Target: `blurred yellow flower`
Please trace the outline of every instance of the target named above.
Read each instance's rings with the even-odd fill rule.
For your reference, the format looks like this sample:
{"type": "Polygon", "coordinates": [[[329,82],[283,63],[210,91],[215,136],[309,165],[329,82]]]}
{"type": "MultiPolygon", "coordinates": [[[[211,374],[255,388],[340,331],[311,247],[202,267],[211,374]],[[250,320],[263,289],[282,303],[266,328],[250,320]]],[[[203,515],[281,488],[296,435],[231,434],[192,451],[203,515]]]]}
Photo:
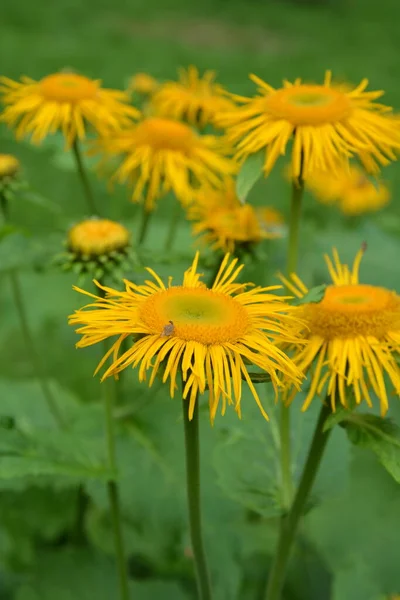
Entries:
{"type": "Polygon", "coordinates": [[[237,260],[226,255],[212,287],[207,289],[198,270],[198,252],[191,266],[185,273],[182,285],[173,285],[170,277],[167,287],[153,270],[147,269],[154,279],[139,286],[125,279],[125,291],[120,291],[97,284],[106,297],[99,297],[80,289],[74,288],[93,299],[89,305],[76,311],[69,319],[70,325],[78,325],[77,333],[82,335],[77,347],[90,346],[108,338],[116,339],[97,367],[96,373],[110,357],[112,362],[102,379],[116,374],[130,366],[139,368],[139,381],[145,381],[147,370],[152,371],[148,384],[152,385],[160,369],[164,384],[169,378],[171,398],[175,395],[177,377],[183,380],[183,398],[188,400],[188,415],[192,418],[197,396],[208,391],[210,418],[213,423],[220,401],[223,415],[227,404],[232,404],[240,417],[241,410],[242,379],[246,381],[264,417],[268,418],[250,377],[248,365],[255,365],[269,374],[276,390],[281,384],[278,375],[282,375],[298,386],[301,378],[300,372],[277,344],[283,341],[295,341],[299,324],[290,315],[291,309],[285,302],[285,298],[274,293],[280,286],[265,288],[257,287],[235,282],[244,265],[237,266],[237,260]],[[127,338],[131,346],[119,356],[122,342],[127,338]]]}
{"type": "Polygon", "coordinates": [[[201,78],[197,67],[191,66],[186,69],[179,69],[179,82],[169,81],[163,84],[151,100],[158,115],[181,120],[185,120],[193,125],[203,127],[209,123],[213,124],[216,113],[235,109],[233,102],[225,96],[224,88],[215,82],[216,75],[214,71],[206,71],[201,78]]]}
{"type": "Polygon", "coordinates": [[[130,233],[122,224],[108,219],[92,218],[78,223],[71,228],[68,233],[67,245],[70,250],[77,254],[92,256],[99,256],[104,255],[115,250],[120,250],[126,247],[130,241],[130,233]]]}
{"type": "Polygon", "coordinates": [[[14,156],[9,154],[0,154],[0,179],[11,178],[15,176],[20,169],[20,163],[18,159],[14,156]]]}
{"type": "Polygon", "coordinates": [[[20,83],[5,77],[0,77],[0,93],[3,102],[6,106],[0,118],[10,127],[15,128],[17,140],[30,134],[33,143],[39,143],[48,135],[60,130],[64,135],[67,147],[71,146],[77,138],[85,140],[88,125],[92,126],[97,132],[103,134],[109,130],[128,126],[140,113],[128,103],[127,93],[120,91],[101,88],[101,81],[95,80],[73,73],[59,73],[49,75],[39,81],[35,81],[27,77],[22,77],[20,83]]]}
{"type": "Polygon", "coordinates": [[[331,73],[327,71],[323,85],[305,84],[298,78],[293,84],[285,80],[283,88],[275,89],[254,75],[249,76],[259,87],[259,95],[253,98],[234,96],[241,106],[229,112],[221,112],[216,121],[227,129],[226,133],[229,142],[238,146],[236,158],[240,161],[259,151],[265,151],[264,174],[268,175],[279,156],[285,154],[288,143],[293,137],[292,156],[292,172],[296,178],[301,175],[306,178],[315,170],[334,170],[339,161],[362,153],[370,163],[383,164],[396,159],[395,150],[400,149],[400,122],[390,114],[391,109],[373,101],[383,95],[383,91],[365,92],[369,80],[364,79],[356,88],[332,85],[331,73]]]}
{"type": "MultiPolygon", "coordinates": [[[[302,371],[309,373],[310,385],[302,410],[306,410],[316,395],[325,393],[329,396],[333,411],[338,400],[343,406],[348,407],[349,397],[354,396],[357,405],[364,400],[372,407],[371,390],[380,402],[381,415],[385,415],[388,409],[388,397],[386,377],[396,395],[400,395],[400,367],[396,359],[400,349],[400,296],[394,291],[381,287],[359,283],[358,272],[364,249],[360,250],[355,259],[352,269],[340,262],[338,252],[334,248],[332,261],[329,257],[325,257],[333,284],[328,286],[321,302],[306,303],[298,307],[296,313],[305,323],[303,335],[307,343],[304,347],[295,348],[293,359],[295,363],[302,371]]],[[[295,296],[302,298],[308,291],[307,286],[293,273],[289,280],[283,277],[281,279],[295,296]]]]}
{"type": "Polygon", "coordinates": [[[144,96],[151,96],[156,91],[159,86],[158,82],[155,78],[150,75],[146,73],[137,73],[129,79],[127,89],[128,93],[132,93],[131,92],[140,94],[144,96]]]}
{"type": "Polygon", "coordinates": [[[271,207],[254,207],[249,204],[241,204],[235,192],[235,181],[227,180],[223,189],[219,190],[212,190],[202,189],[195,200],[188,208],[187,215],[189,220],[194,221],[193,230],[193,235],[201,235],[204,242],[211,245],[212,249],[221,249],[225,251],[234,252],[236,246],[245,246],[257,243],[264,239],[271,239],[283,236],[283,216],[276,210],[271,207]]]}
{"type": "Polygon", "coordinates": [[[97,140],[92,151],[103,153],[103,164],[106,157],[120,156],[123,161],[112,178],[122,183],[129,182],[133,187],[132,201],[137,202],[144,200],[146,210],[150,211],[154,209],[156,200],[172,190],[178,200],[185,204],[193,200],[200,186],[208,185],[214,188],[221,187],[223,177],[232,174],[237,168],[234,162],[225,156],[229,152],[220,138],[211,135],[201,136],[185,124],[173,120],[156,117],[150,117],[143,120],[134,127],[97,140]]]}
{"type": "Polygon", "coordinates": [[[318,200],[324,203],[337,203],[340,209],[345,215],[352,216],[360,215],[367,212],[377,211],[387,205],[390,199],[390,194],[388,188],[383,183],[371,181],[360,167],[344,165],[333,171],[318,171],[314,172],[307,178],[306,183],[307,187],[314,193],[318,200]]]}

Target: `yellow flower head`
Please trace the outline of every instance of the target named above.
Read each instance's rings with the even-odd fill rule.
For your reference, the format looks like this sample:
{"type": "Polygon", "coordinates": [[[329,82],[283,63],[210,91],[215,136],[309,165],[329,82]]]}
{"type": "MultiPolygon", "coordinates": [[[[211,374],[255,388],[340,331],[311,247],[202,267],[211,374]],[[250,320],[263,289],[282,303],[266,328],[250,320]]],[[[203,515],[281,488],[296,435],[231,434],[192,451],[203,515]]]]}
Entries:
{"type": "MultiPolygon", "coordinates": [[[[306,303],[297,308],[298,314],[305,324],[303,335],[307,342],[306,346],[295,349],[294,361],[301,370],[310,372],[310,387],[302,409],[306,410],[315,396],[326,392],[329,397],[334,411],[337,400],[344,406],[348,407],[349,398],[353,395],[358,405],[364,400],[372,407],[371,390],[379,400],[382,417],[388,410],[387,386],[385,382],[385,376],[390,380],[394,393],[400,396],[400,368],[396,361],[396,355],[400,350],[400,296],[393,291],[381,287],[359,283],[358,271],[364,249],[360,250],[355,259],[352,269],[341,263],[336,249],[333,250],[333,262],[329,257],[325,257],[333,283],[327,287],[324,297],[320,303],[306,303]]],[[[290,281],[280,277],[290,290],[299,298],[303,297],[308,291],[305,284],[293,273],[290,281]]]]}
{"type": "Polygon", "coordinates": [[[202,239],[214,249],[221,249],[232,253],[237,245],[249,245],[257,243],[264,239],[272,239],[282,236],[283,217],[278,211],[269,207],[260,207],[256,208],[249,204],[241,204],[235,192],[235,181],[227,180],[223,190],[210,190],[202,189],[195,201],[191,204],[188,210],[188,218],[195,222],[193,229],[193,235],[203,235],[202,239]]]}
{"type": "Polygon", "coordinates": [[[233,102],[226,97],[223,87],[215,82],[215,71],[206,71],[201,78],[198,69],[192,65],[186,69],[179,69],[179,82],[171,81],[164,83],[153,97],[152,102],[157,113],[161,116],[187,121],[193,125],[203,127],[209,123],[214,124],[214,118],[217,113],[235,109],[233,102]]]}
{"type": "Polygon", "coordinates": [[[293,138],[292,155],[292,173],[297,178],[301,175],[305,178],[315,170],[332,170],[336,168],[338,161],[345,160],[352,156],[362,154],[370,163],[383,164],[396,159],[394,151],[400,148],[400,124],[390,113],[390,108],[373,101],[383,95],[383,91],[365,92],[369,80],[365,79],[353,89],[331,85],[331,73],[327,71],[323,85],[305,84],[299,79],[292,83],[285,81],[283,88],[275,89],[254,75],[249,76],[259,87],[259,95],[253,98],[236,97],[241,106],[229,112],[222,113],[217,118],[218,123],[226,128],[228,141],[237,145],[237,159],[241,161],[256,152],[265,150],[264,172],[266,176],[270,172],[279,156],[285,154],[288,142],[293,138]]]}
{"type": "Polygon", "coordinates": [[[78,255],[97,256],[105,255],[116,250],[121,250],[130,244],[130,233],[124,226],[117,222],[105,219],[92,218],[81,222],[73,226],[69,231],[67,244],[69,249],[78,255]]]}
{"type": "Polygon", "coordinates": [[[0,154],[0,180],[7,178],[11,178],[15,176],[20,169],[20,163],[18,159],[14,156],[9,154],[0,154]]]}
{"type": "Polygon", "coordinates": [[[317,171],[312,173],[306,181],[306,185],[315,195],[317,199],[324,203],[337,203],[341,211],[346,215],[351,216],[360,215],[367,212],[377,211],[387,205],[390,199],[390,194],[388,189],[383,183],[371,181],[360,167],[344,165],[333,171],[317,171]]]}
{"type": "Polygon", "coordinates": [[[158,81],[150,75],[146,73],[137,73],[129,79],[128,86],[128,93],[132,92],[140,94],[144,96],[150,96],[155,93],[159,85],[158,81]]]}
{"type": "Polygon", "coordinates": [[[5,77],[0,77],[0,93],[6,107],[0,119],[16,130],[17,140],[30,134],[33,143],[38,144],[48,135],[60,130],[64,135],[67,147],[71,146],[77,138],[85,140],[88,123],[99,133],[103,134],[109,130],[129,125],[133,119],[139,116],[138,110],[128,105],[128,96],[124,92],[102,88],[100,80],[93,80],[74,73],[57,73],[45,77],[38,82],[26,77],[21,77],[21,82],[17,82],[5,77]]]}
{"type": "Polygon", "coordinates": [[[147,269],[154,280],[137,285],[125,280],[125,292],[97,285],[105,293],[105,298],[96,296],[77,288],[82,293],[94,298],[94,302],[70,315],[70,325],[80,325],[76,332],[83,336],[76,346],[86,347],[111,337],[117,338],[98,366],[96,373],[111,356],[112,362],[102,379],[116,374],[130,366],[139,368],[139,380],[145,382],[147,371],[152,371],[147,385],[151,386],[158,372],[162,367],[162,380],[170,382],[170,396],[174,397],[177,376],[182,373],[183,387],[183,398],[188,400],[189,419],[192,417],[197,397],[208,389],[210,417],[213,422],[220,400],[223,415],[227,404],[233,404],[240,417],[242,380],[246,381],[264,417],[268,418],[250,377],[247,365],[252,364],[269,373],[275,389],[281,385],[277,374],[282,374],[298,386],[301,375],[287,355],[276,345],[281,341],[295,341],[298,324],[290,315],[290,308],[283,297],[274,293],[280,286],[266,288],[256,287],[245,289],[252,284],[237,284],[236,280],[243,267],[226,255],[212,287],[208,289],[197,272],[199,256],[197,253],[192,265],[185,273],[182,285],[172,285],[170,277],[167,287],[154,271],[147,269]],[[129,349],[119,356],[121,345],[124,339],[132,340],[129,349]]]}
{"type": "Polygon", "coordinates": [[[122,163],[113,177],[121,183],[129,182],[133,187],[132,202],[139,202],[144,200],[147,211],[153,210],[157,199],[172,190],[177,198],[184,204],[191,202],[201,185],[208,185],[215,188],[221,186],[223,177],[236,171],[236,165],[226,157],[227,149],[220,139],[212,135],[201,136],[185,124],[173,120],[156,117],[150,117],[143,120],[134,127],[114,135],[98,139],[93,152],[101,151],[104,158],[115,156],[122,156],[122,163]]]}

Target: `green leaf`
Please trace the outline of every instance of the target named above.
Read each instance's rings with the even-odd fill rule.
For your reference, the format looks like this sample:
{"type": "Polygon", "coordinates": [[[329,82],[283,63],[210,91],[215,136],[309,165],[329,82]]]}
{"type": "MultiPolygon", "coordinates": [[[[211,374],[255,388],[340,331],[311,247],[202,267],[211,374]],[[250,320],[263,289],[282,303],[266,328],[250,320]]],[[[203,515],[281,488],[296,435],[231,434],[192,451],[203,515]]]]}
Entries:
{"type": "Polygon", "coordinates": [[[23,194],[22,199],[27,201],[35,206],[43,209],[55,214],[62,214],[62,208],[56,204],[52,201],[38,193],[28,190],[23,194]]]}
{"type": "Polygon", "coordinates": [[[262,170],[265,159],[265,150],[261,150],[256,153],[249,156],[249,157],[243,164],[238,175],[236,185],[236,192],[239,199],[244,204],[250,191],[258,180],[262,175],[262,170]]]}
{"type": "Polygon", "coordinates": [[[323,285],[316,286],[310,289],[306,295],[301,298],[296,299],[293,303],[295,306],[299,305],[311,303],[317,303],[321,302],[325,294],[326,288],[326,284],[321,284],[323,285]]]}
{"type": "Polygon", "coordinates": [[[400,484],[400,429],[391,420],[368,414],[364,414],[350,413],[346,419],[341,422],[346,431],[350,441],[355,445],[372,450],[376,455],[381,463],[394,479],[400,484]]]}
{"type": "MultiPolygon", "coordinates": [[[[271,381],[271,375],[265,372],[258,373],[256,372],[248,372],[248,374],[251,380],[254,384],[269,382],[271,381]]],[[[245,379],[244,375],[242,373],[242,379],[246,380],[245,379]]]]}

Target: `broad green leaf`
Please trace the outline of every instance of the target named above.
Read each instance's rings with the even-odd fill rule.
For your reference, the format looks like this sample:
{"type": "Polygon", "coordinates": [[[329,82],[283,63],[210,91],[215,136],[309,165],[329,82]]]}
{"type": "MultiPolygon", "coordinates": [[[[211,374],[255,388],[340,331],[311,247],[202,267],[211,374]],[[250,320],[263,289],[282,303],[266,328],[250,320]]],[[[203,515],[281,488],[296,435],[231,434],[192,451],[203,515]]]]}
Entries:
{"type": "Polygon", "coordinates": [[[236,185],[236,192],[239,199],[244,204],[250,191],[258,180],[262,175],[262,170],[265,159],[265,151],[262,150],[254,154],[250,155],[248,159],[243,164],[238,175],[236,185]]]}
{"type": "Polygon", "coordinates": [[[317,303],[321,302],[325,294],[326,289],[326,285],[324,284],[322,285],[316,286],[310,289],[306,295],[301,298],[297,298],[293,303],[295,306],[310,303],[317,303]]]}

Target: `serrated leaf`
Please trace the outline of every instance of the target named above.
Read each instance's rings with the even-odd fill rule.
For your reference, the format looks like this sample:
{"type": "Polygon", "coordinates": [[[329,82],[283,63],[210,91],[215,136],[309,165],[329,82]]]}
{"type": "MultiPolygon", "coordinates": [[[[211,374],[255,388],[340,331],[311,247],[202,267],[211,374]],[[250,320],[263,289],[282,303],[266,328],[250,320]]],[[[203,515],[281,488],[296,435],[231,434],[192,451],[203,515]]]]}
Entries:
{"type": "Polygon", "coordinates": [[[309,303],[317,303],[321,302],[325,294],[326,289],[327,285],[323,284],[322,285],[316,286],[310,289],[306,295],[301,298],[296,299],[293,303],[296,306],[309,303]]]}
{"type": "Polygon", "coordinates": [[[262,175],[262,170],[265,159],[265,151],[262,150],[254,154],[250,155],[248,159],[243,164],[238,175],[236,185],[236,192],[239,199],[244,204],[250,191],[258,180],[262,175]]]}

